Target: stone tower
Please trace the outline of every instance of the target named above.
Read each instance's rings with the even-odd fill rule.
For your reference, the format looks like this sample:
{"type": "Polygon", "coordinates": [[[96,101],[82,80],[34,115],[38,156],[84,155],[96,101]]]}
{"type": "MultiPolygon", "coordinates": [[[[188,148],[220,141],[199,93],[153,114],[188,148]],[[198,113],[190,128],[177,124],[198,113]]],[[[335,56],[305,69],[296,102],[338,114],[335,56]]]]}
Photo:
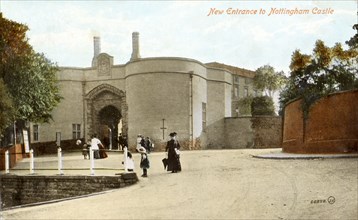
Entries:
{"type": "Polygon", "coordinates": [[[130,59],[131,61],[136,60],[142,57],[140,57],[139,40],[139,32],[133,32],[132,35],[132,50],[131,59],[130,59]]]}

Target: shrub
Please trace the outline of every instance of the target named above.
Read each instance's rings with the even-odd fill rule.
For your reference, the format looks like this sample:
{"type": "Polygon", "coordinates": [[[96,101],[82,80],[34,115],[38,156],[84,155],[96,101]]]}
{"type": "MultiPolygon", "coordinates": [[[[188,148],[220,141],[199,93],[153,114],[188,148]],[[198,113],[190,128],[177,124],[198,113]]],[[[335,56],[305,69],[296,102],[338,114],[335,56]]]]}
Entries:
{"type": "Polygon", "coordinates": [[[248,96],[240,99],[238,105],[239,103],[239,111],[240,115],[249,115],[251,114],[251,110],[252,100],[253,100],[251,96],[248,96]]]}
{"type": "Polygon", "coordinates": [[[267,96],[261,96],[259,97],[254,97],[251,104],[251,112],[252,116],[263,115],[275,116],[275,111],[273,99],[271,97],[267,96]]]}

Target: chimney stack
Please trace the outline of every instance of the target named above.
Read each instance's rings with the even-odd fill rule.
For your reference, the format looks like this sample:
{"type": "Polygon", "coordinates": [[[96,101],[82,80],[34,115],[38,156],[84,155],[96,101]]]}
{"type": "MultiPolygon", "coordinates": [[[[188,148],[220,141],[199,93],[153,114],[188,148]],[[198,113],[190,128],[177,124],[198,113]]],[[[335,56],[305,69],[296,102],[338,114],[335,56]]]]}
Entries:
{"type": "Polygon", "coordinates": [[[130,61],[135,60],[140,58],[139,45],[139,32],[133,32],[132,35],[132,53],[130,61]]]}
{"type": "Polygon", "coordinates": [[[94,38],[94,58],[96,58],[101,52],[100,41],[100,37],[96,36],[94,38]]]}
{"type": "Polygon", "coordinates": [[[97,58],[100,53],[101,53],[100,42],[100,37],[96,36],[94,36],[93,38],[94,42],[93,40],[94,44],[94,55],[92,59],[92,67],[96,67],[97,65],[97,58]]]}

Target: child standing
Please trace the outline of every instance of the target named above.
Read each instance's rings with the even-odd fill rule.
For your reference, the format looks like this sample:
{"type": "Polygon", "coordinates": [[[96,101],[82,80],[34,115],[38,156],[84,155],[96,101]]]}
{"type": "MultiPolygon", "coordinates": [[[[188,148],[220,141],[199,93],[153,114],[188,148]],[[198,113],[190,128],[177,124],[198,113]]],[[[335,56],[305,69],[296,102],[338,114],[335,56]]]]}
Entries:
{"type": "Polygon", "coordinates": [[[140,147],[139,146],[138,151],[141,155],[140,166],[141,169],[142,167],[143,171],[142,177],[147,177],[147,169],[149,169],[150,165],[149,159],[145,148],[144,147],[140,147]]]}
{"type": "Polygon", "coordinates": [[[125,168],[126,166],[127,170],[127,171],[132,172],[134,171],[134,161],[132,157],[132,155],[128,150],[127,155],[125,168]]]}

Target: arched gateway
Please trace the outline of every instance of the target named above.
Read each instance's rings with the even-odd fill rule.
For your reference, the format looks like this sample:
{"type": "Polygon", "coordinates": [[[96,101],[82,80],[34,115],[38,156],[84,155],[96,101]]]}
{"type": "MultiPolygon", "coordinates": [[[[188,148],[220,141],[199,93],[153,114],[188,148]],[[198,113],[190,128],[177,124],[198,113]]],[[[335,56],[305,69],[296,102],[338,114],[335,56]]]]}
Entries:
{"type": "Polygon", "coordinates": [[[87,137],[88,137],[95,133],[99,134],[100,139],[104,141],[104,144],[108,146],[110,142],[109,140],[112,139],[112,143],[116,143],[114,141],[118,136],[119,133],[122,133],[123,135],[127,135],[128,128],[127,119],[127,111],[126,96],[124,91],[120,90],[115,87],[108,84],[101,84],[93,89],[87,94],[85,95],[86,109],[85,115],[86,127],[86,133],[87,137]]]}

